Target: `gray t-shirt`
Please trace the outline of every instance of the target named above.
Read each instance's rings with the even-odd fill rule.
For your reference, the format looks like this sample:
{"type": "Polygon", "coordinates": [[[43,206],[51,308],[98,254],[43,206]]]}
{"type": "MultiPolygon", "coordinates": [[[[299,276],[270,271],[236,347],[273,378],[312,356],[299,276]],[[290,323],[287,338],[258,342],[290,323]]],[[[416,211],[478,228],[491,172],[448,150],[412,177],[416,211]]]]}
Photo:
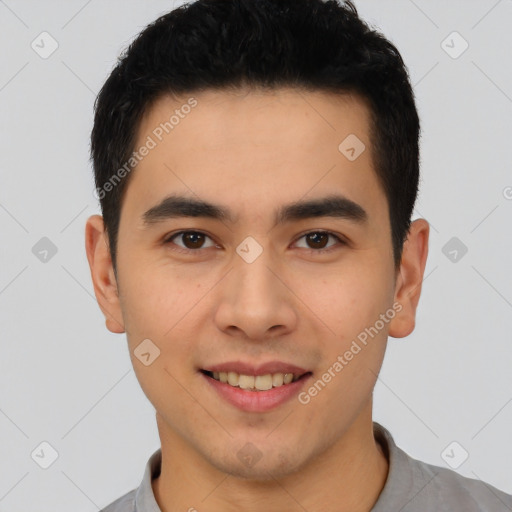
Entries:
{"type": "MultiPolygon", "coordinates": [[[[389,462],[389,471],[385,485],[371,512],[452,512],[456,511],[471,512],[512,512],[512,495],[507,494],[484,482],[464,477],[451,470],[422,462],[411,457],[396,445],[389,431],[378,423],[373,422],[375,439],[381,444],[389,462]]],[[[139,487],[129,492],[99,512],[161,512],[152,491],[151,480],[160,474],[161,460],[161,448],[152,454],[147,463],[142,481],[139,487]]]]}

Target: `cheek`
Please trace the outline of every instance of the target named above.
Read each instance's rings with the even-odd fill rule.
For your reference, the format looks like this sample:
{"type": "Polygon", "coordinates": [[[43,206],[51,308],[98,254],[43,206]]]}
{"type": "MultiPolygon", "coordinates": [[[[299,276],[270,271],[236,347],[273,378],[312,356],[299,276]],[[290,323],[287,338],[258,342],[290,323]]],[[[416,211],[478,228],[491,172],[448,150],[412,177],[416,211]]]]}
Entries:
{"type": "Polygon", "coordinates": [[[159,265],[152,262],[146,262],[141,258],[125,258],[119,262],[120,293],[120,301],[127,334],[149,337],[161,338],[174,327],[200,299],[204,293],[202,285],[192,278],[186,277],[186,273],[167,265],[159,265]]]}
{"type": "Polygon", "coordinates": [[[177,268],[166,265],[144,262],[139,258],[125,258],[119,272],[121,287],[120,300],[130,354],[134,368],[143,388],[151,390],[154,385],[158,390],[158,382],[172,381],[172,375],[181,381],[189,378],[188,372],[193,365],[193,346],[198,327],[197,317],[204,313],[201,307],[206,301],[200,302],[214,283],[213,277],[195,277],[177,268]],[[153,351],[159,355],[150,366],[146,367],[137,356],[145,346],[144,342],[149,348],[149,352],[153,351]]]}
{"type": "MultiPolygon", "coordinates": [[[[191,336],[194,329],[190,322],[194,311],[193,306],[199,299],[186,293],[159,272],[146,270],[134,271],[131,276],[123,280],[123,292],[121,301],[127,340],[132,364],[138,380],[146,396],[155,407],[161,407],[160,400],[178,402],[183,390],[179,383],[187,381],[190,377],[188,373],[192,365],[191,336]]],[[[192,284],[189,284],[193,290],[198,288],[192,284]]]]}
{"type": "Polygon", "coordinates": [[[338,348],[342,348],[367,327],[373,325],[380,315],[388,309],[393,296],[393,289],[386,273],[381,269],[373,269],[354,266],[347,268],[341,266],[327,273],[303,273],[295,276],[295,283],[294,290],[305,307],[305,314],[316,323],[321,323],[327,339],[336,339],[338,348]]]}

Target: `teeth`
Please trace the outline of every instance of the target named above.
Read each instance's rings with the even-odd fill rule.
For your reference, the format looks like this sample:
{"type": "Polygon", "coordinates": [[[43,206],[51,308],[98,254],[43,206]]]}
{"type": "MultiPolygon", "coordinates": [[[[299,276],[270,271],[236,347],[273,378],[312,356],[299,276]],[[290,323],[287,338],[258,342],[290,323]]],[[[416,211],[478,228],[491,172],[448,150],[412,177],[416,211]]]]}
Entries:
{"type": "Polygon", "coordinates": [[[284,384],[284,374],[281,373],[277,373],[272,376],[272,383],[274,387],[278,387],[284,384]]]}
{"type": "Polygon", "coordinates": [[[272,389],[272,387],[278,387],[298,380],[299,376],[291,373],[279,373],[262,375],[258,376],[244,375],[233,372],[213,372],[213,378],[221,382],[230,384],[231,386],[238,387],[242,389],[257,391],[263,391],[272,389]]]}
{"type": "Polygon", "coordinates": [[[268,374],[264,375],[255,377],[254,382],[254,387],[259,390],[268,390],[272,388],[273,386],[273,381],[272,376],[271,374],[268,374]]]}
{"type": "Polygon", "coordinates": [[[291,383],[294,377],[293,374],[292,374],[287,373],[286,375],[285,373],[283,380],[285,385],[291,383]]]}
{"type": "Polygon", "coordinates": [[[255,386],[255,376],[239,375],[238,382],[238,386],[242,389],[253,389],[255,386]]]}

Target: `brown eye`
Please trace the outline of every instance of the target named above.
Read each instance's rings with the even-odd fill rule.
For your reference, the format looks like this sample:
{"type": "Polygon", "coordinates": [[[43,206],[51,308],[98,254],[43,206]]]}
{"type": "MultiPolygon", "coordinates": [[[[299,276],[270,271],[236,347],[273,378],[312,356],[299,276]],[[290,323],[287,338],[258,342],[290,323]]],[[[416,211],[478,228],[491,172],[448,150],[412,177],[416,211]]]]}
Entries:
{"type": "Polygon", "coordinates": [[[307,245],[299,245],[299,247],[309,250],[314,253],[321,253],[328,252],[331,250],[336,249],[336,247],[341,245],[345,245],[345,241],[333,233],[326,231],[313,231],[306,234],[299,238],[299,240],[304,239],[307,245]],[[327,246],[330,237],[335,240],[335,242],[327,246]]]}
{"type": "Polygon", "coordinates": [[[205,246],[205,241],[211,238],[207,235],[201,232],[193,231],[182,231],[177,233],[176,233],[165,241],[166,244],[173,244],[180,248],[182,248],[184,252],[190,251],[192,252],[211,247],[216,245],[211,241],[210,245],[205,246]]]}
{"type": "Polygon", "coordinates": [[[205,235],[201,233],[193,232],[188,232],[181,235],[182,236],[182,240],[186,248],[195,249],[201,248],[202,244],[204,243],[205,235]]]}
{"type": "Polygon", "coordinates": [[[314,232],[306,235],[306,241],[310,244],[311,248],[318,249],[323,249],[327,243],[329,238],[329,234],[322,232],[314,232]]]}

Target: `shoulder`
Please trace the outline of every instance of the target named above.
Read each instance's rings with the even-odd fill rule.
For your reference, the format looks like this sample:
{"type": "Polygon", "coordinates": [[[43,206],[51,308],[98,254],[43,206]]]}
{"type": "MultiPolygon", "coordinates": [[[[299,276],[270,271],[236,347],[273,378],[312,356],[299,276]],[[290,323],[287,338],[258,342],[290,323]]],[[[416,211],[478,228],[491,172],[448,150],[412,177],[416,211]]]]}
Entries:
{"type": "Polygon", "coordinates": [[[410,457],[409,465],[415,476],[417,493],[411,500],[410,511],[415,510],[413,502],[420,503],[429,510],[433,507],[440,511],[462,510],[469,512],[495,512],[512,510],[512,496],[480,480],[465,477],[452,470],[428,464],[410,457]]]}
{"type": "Polygon", "coordinates": [[[135,512],[135,503],[136,489],[135,489],[117,499],[106,507],[100,510],[100,512],[135,512]]]}
{"type": "Polygon", "coordinates": [[[418,460],[412,457],[396,445],[392,436],[385,428],[378,424],[374,423],[374,434],[376,439],[383,448],[389,462],[389,471],[385,485],[372,512],[386,512],[390,510],[400,510],[404,512],[421,512],[425,511],[448,512],[459,510],[466,512],[512,512],[512,496],[480,480],[465,477],[450,469],[437,466],[418,460]]]}

